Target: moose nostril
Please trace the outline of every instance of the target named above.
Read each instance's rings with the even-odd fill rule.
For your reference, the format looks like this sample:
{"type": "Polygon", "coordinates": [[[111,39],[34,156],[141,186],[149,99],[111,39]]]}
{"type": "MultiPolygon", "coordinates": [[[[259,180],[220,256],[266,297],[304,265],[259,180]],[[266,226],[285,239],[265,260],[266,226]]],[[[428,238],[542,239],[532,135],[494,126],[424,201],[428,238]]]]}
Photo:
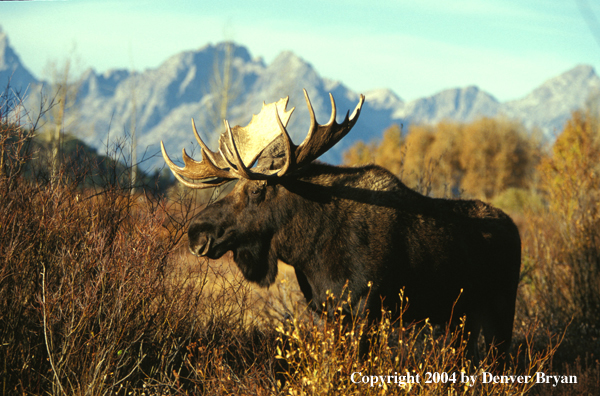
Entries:
{"type": "Polygon", "coordinates": [[[193,255],[198,256],[202,256],[206,254],[206,250],[208,250],[209,244],[210,239],[206,236],[200,236],[196,242],[195,244],[190,243],[190,250],[193,255]]]}

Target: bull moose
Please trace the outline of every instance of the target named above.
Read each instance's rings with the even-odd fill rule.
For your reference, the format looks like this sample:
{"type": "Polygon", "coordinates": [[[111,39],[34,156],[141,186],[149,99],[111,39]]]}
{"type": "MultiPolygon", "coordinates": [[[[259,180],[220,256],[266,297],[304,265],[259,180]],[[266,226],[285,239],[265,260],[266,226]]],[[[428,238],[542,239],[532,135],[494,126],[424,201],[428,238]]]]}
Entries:
{"type": "Polygon", "coordinates": [[[172,163],[161,141],[164,159],[179,181],[190,188],[210,188],[238,178],[237,184],[227,196],[203,209],[188,227],[189,247],[194,255],[216,259],[231,251],[235,262],[247,280],[266,286],[274,283],[278,270],[277,261],[281,260],[294,268],[300,288],[311,308],[320,311],[327,300],[327,291],[339,296],[344,289],[349,292],[351,305],[374,321],[380,317],[382,305],[396,315],[400,314],[401,288],[409,302],[403,317],[405,321],[429,318],[432,323],[448,323],[466,315],[465,330],[471,334],[466,348],[476,357],[478,335],[482,328],[487,346],[495,344],[502,355],[510,347],[521,258],[521,243],[518,230],[511,218],[500,210],[478,200],[437,199],[422,195],[408,188],[393,174],[379,166],[346,167],[329,165],[315,160],[332,147],[348,133],[358,120],[364,100],[362,95],[352,115],[337,124],[335,101],[330,94],[332,113],[328,124],[318,125],[308,94],[304,92],[311,120],[310,128],[304,141],[298,147],[290,140],[286,126],[293,110],[286,111],[288,97],[267,105],[244,127],[232,127],[225,121],[226,131],[220,136],[218,153],[211,151],[201,139],[192,120],[194,133],[201,147],[202,161],[196,162],[183,151],[184,168],[172,163]]]}

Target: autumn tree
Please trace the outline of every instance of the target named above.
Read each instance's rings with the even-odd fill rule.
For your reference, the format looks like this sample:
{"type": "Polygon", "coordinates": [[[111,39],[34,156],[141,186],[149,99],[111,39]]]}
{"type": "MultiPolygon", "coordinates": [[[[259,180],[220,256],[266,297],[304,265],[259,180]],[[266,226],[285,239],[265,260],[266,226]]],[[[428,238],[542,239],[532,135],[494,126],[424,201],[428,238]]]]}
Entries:
{"type": "Polygon", "coordinates": [[[377,145],[375,142],[367,143],[359,141],[347,150],[343,155],[343,160],[345,164],[355,166],[370,164],[376,164],[385,167],[394,173],[399,174],[401,167],[401,149],[403,141],[401,126],[394,125],[384,131],[381,142],[377,145]]]}
{"type": "Polygon", "coordinates": [[[600,188],[600,136],[598,132],[598,118],[588,111],[575,111],[566,124],[564,130],[553,146],[551,155],[542,160],[539,167],[541,176],[542,187],[547,194],[551,210],[562,213],[565,218],[571,218],[576,211],[581,209],[592,201],[598,201],[598,192],[600,188]]]}
{"type": "Polygon", "coordinates": [[[402,147],[404,142],[404,138],[402,135],[402,128],[398,125],[393,125],[385,131],[381,142],[375,151],[375,163],[386,168],[395,174],[400,174],[402,167],[402,163],[403,159],[402,154],[402,147]]]}
{"type": "Polygon", "coordinates": [[[530,227],[527,233],[535,236],[535,244],[528,248],[532,257],[536,257],[536,275],[533,279],[536,292],[543,296],[538,300],[551,301],[550,309],[552,315],[561,315],[568,319],[572,318],[583,326],[600,321],[600,139],[599,118],[596,112],[589,109],[574,112],[554,144],[551,151],[539,164],[540,188],[546,199],[547,205],[545,209],[535,212],[529,213],[528,223],[530,227]]]}
{"type": "Polygon", "coordinates": [[[385,131],[381,143],[375,144],[356,143],[345,155],[345,164],[375,163],[387,168],[402,179],[409,186],[425,194],[436,196],[453,196],[462,195],[488,200],[509,187],[524,188],[531,179],[539,158],[540,140],[532,137],[519,123],[503,119],[482,118],[469,124],[445,121],[441,122],[434,126],[426,125],[411,125],[406,136],[402,136],[398,127],[393,127],[385,131]]]}
{"type": "Polygon", "coordinates": [[[535,136],[531,137],[521,124],[515,121],[503,119],[482,118],[472,123],[465,125],[461,143],[460,166],[463,172],[461,187],[468,195],[488,200],[510,187],[525,188],[532,179],[536,164],[539,159],[540,141],[535,136]]]}
{"type": "Polygon", "coordinates": [[[374,156],[376,147],[374,143],[368,144],[362,141],[357,141],[356,143],[343,153],[343,160],[344,164],[355,166],[360,166],[375,163],[375,158],[374,156]]]}
{"type": "Polygon", "coordinates": [[[423,193],[441,197],[453,195],[459,186],[461,174],[457,159],[459,148],[458,144],[461,136],[462,126],[457,123],[442,122],[435,126],[414,125],[410,127],[403,150],[405,154],[401,177],[408,185],[423,193]]]}

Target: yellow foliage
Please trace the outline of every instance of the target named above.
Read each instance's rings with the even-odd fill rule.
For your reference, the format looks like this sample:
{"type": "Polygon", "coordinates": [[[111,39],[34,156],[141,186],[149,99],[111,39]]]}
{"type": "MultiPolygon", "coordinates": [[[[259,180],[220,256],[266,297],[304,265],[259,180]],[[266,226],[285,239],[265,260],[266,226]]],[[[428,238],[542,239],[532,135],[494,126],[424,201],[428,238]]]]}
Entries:
{"type": "Polygon", "coordinates": [[[542,160],[539,167],[541,178],[542,187],[548,195],[551,211],[561,213],[565,218],[571,218],[574,212],[582,207],[585,201],[589,201],[592,195],[596,196],[594,200],[598,201],[597,193],[600,186],[600,136],[598,126],[598,118],[591,115],[589,110],[585,112],[578,111],[574,112],[571,119],[566,124],[563,132],[556,141],[552,150],[552,155],[542,160]]]}
{"type": "Polygon", "coordinates": [[[421,192],[438,196],[452,195],[452,190],[457,189],[460,176],[458,165],[459,145],[462,127],[459,123],[440,122],[437,126],[412,126],[406,140],[406,154],[402,178],[407,184],[421,192]]]}
{"type": "Polygon", "coordinates": [[[376,164],[385,167],[397,175],[400,172],[402,159],[401,150],[403,139],[401,132],[401,127],[397,125],[393,125],[384,132],[381,143],[377,145],[373,143],[367,144],[361,141],[359,141],[343,154],[344,163],[348,165],[357,166],[369,164],[376,164]]]}
{"type": "Polygon", "coordinates": [[[409,133],[403,138],[399,126],[394,126],[385,131],[381,143],[367,145],[361,142],[357,143],[344,155],[345,164],[355,165],[374,163],[385,167],[398,176],[409,186],[423,193],[438,196],[455,196],[460,191],[469,196],[488,200],[508,188],[525,188],[530,181],[539,158],[540,146],[539,140],[529,135],[521,125],[515,122],[503,119],[482,118],[469,124],[444,121],[434,126],[414,125],[409,128],[409,133]]]}
{"type": "Polygon", "coordinates": [[[534,285],[533,291],[544,304],[535,308],[552,317],[562,316],[581,323],[597,323],[600,316],[600,219],[600,140],[599,118],[589,110],[574,112],[547,157],[543,158],[538,167],[540,178],[539,186],[547,201],[547,208],[527,212],[527,227],[524,231],[524,253],[535,258],[535,270],[530,277],[534,285]]]}
{"type": "Polygon", "coordinates": [[[348,151],[344,152],[343,159],[345,164],[351,164],[355,166],[370,164],[374,162],[373,154],[374,150],[374,145],[368,145],[361,141],[359,141],[351,147],[348,151]]]}
{"type": "Polygon", "coordinates": [[[464,135],[461,146],[460,161],[464,175],[460,186],[470,195],[481,198],[490,199],[509,187],[524,188],[530,181],[534,169],[532,165],[537,162],[539,153],[539,142],[534,138],[529,137],[523,127],[516,122],[503,119],[483,118],[465,126],[464,135]]]}

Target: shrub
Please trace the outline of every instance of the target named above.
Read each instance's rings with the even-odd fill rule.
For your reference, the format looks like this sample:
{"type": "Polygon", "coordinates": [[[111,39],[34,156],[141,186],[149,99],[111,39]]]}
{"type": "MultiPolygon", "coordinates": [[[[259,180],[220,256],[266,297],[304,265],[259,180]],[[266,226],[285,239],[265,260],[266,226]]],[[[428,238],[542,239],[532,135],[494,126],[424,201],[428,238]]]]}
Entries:
{"type": "Polygon", "coordinates": [[[552,337],[544,347],[538,349],[533,342],[540,325],[533,324],[524,335],[521,343],[514,348],[513,355],[506,367],[499,367],[499,362],[492,349],[477,365],[467,359],[465,351],[468,336],[464,332],[462,323],[457,329],[433,327],[428,321],[418,324],[402,322],[402,318],[391,322],[389,313],[383,312],[383,320],[370,326],[365,319],[355,318],[349,322],[344,320],[342,309],[348,302],[331,302],[330,306],[337,307],[338,320],[332,322],[326,318],[326,314],[306,320],[291,318],[278,327],[277,358],[285,363],[281,366],[286,367],[283,391],[291,395],[321,395],[332,394],[355,395],[415,395],[448,394],[478,395],[483,394],[526,394],[536,385],[534,381],[519,383],[483,383],[483,375],[533,375],[537,372],[548,372],[553,354],[560,343],[560,338],[552,337]],[[370,345],[367,355],[361,356],[364,344],[370,345]],[[474,382],[466,378],[476,378],[474,382]]]}
{"type": "Polygon", "coordinates": [[[229,306],[221,305],[224,293],[205,290],[208,268],[205,261],[196,260],[189,266],[184,266],[179,247],[190,212],[185,200],[170,203],[151,194],[132,195],[128,185],[118,184],[126,178],[114,177],[97,186],[79,185],[78,171],[101,176],[99,169],[62,168],[55,180],[32,179],[31,159],[37,154],[25,148],[35,137],[35,128],[26,128],[4,116],[0,125],[1,170],[0,181],[0,380],[1,393],[46,394],[122,394],[143,389],[166,393],[195,390],[200,393],[217,394],[225,377],[230,378],[231,389],[269,384],[269,347],[263,343],[271,337],[243,321],[248,304],[241,295],[228,293],[229,306]],[[261,375],[251,374],[261,370],[261,375]]]}
{"type": "Polygon", "coordinates": [[[539,167],[540,177],[540,190],[547,203],[544,207],[529,208],[526,212],[526,227],[523,232],[525,263],[529,263],[529,270],[524,279],[529,286],[523,290],[524,308],[527,316],[541,316],[548,326],[555,328],[572,321],[566,342],[567,347],[562,350],[571,364],[577,356],[583,356],[587,353],[600,354],[599,344],[600,336],[600,252],[600,138],[597,118],[589,111],[575,112],[554,145],[550,154],[542,160],[539,167]]]}

